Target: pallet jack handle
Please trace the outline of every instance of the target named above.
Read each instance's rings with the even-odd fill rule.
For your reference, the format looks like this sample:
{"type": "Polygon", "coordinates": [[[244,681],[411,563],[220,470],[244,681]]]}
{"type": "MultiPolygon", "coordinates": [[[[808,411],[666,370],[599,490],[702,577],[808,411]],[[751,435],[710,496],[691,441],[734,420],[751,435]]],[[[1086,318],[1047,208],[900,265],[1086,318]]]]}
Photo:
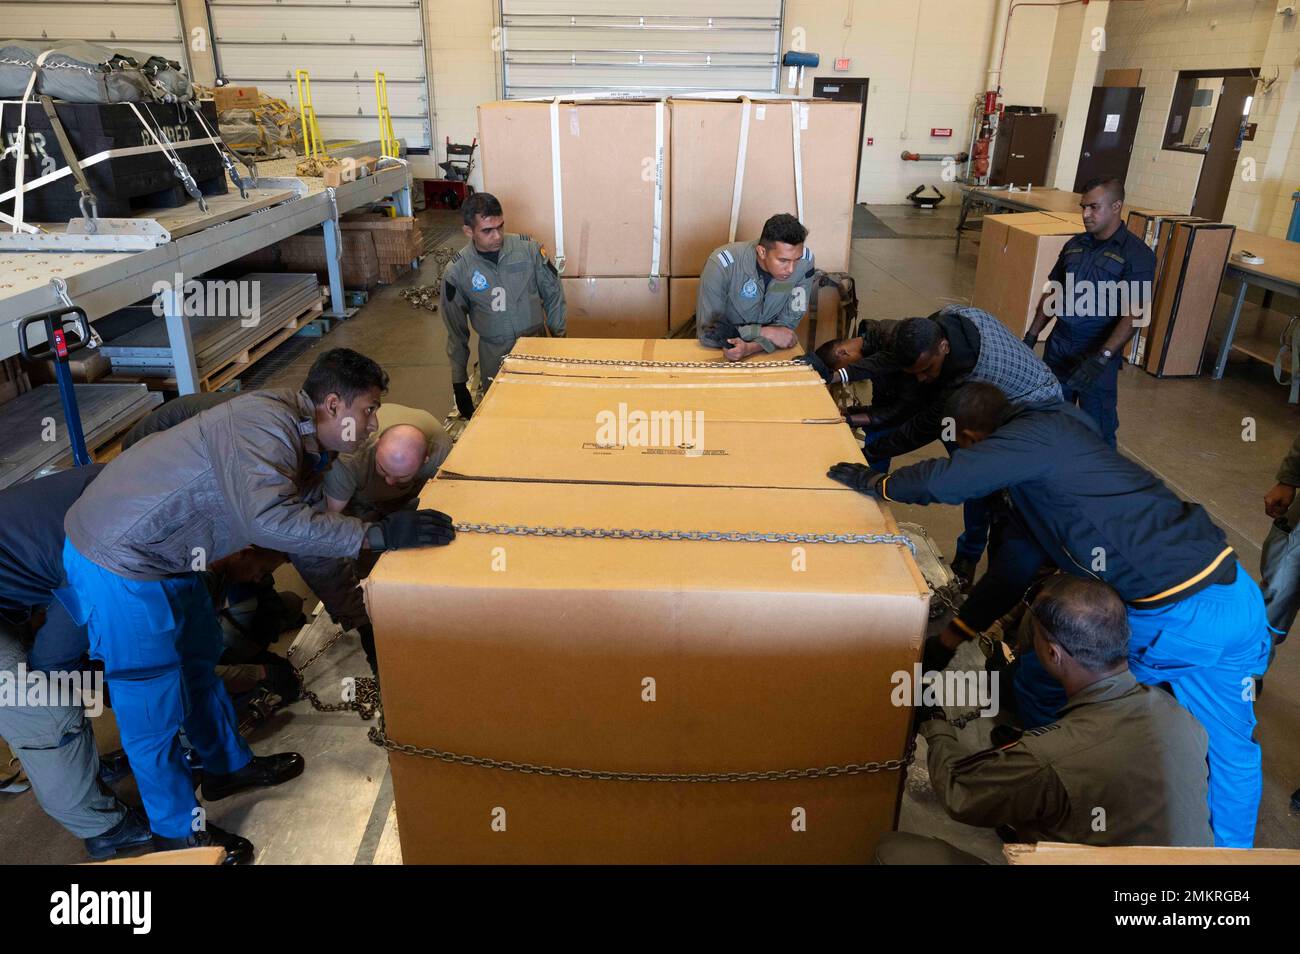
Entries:
{"type": "Polygon", "coordinates": [[[23,358],[29,361],[49,360],[54,363],[57,382],[74,461],[77,466],[86,466],[92,462],[86,447],[71,371],[68,362],[70,356],[88,346],[91,338],[89,321],[82,308],[61,309],[22,318],[17,327],[19,348],[23,358]],[[44,327],[46,338],[45,344],[32,346],[28,340],[29,328],[39,323],[44,327]],[[76,337],[69,338],[69,329],[76,337]]]}

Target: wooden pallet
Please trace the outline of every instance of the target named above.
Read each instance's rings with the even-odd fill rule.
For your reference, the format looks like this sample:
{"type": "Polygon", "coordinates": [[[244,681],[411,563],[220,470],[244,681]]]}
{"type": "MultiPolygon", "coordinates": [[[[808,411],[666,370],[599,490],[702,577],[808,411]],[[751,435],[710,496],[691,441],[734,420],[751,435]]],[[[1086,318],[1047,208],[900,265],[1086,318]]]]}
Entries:
{"type": "MultiPolygon", "coordinates": [[[[250,346],[201,376],[199,380],[200,391],[207,392],[216,391],[248,371],[250,367],[263,358],[302,329],[318,319],[323,311],[323,300],[318,300],[302,312],[277,329],[272,335],[250,346]]],[[[128,374],[112,374],[102,380],[114,383],[144,383],[151,390],[176,391],[178,386],[175,376],[157,377],[128,374]]]]}

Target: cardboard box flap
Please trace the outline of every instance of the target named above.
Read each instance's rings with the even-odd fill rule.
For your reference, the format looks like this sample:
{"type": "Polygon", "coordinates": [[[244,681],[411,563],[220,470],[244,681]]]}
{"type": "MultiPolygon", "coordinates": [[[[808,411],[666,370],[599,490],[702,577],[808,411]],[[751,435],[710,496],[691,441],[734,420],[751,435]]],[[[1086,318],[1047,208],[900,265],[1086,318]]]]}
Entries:
{"type": "MultiPolygon", "coordinates": [[[[779,769],[899,757],[906,745],[907,711],[895,705],[891,675],[916,663],[928,613],[928,593],[905,549],[896,544],[817,544],[765,543],[611,540],[463,533],[447,548],[385,553],[365,586],[378,637],[388,732],[400,742],[500,759],[608,770],[681,772],[779,769]],[[647,676],[657,688],[653,703],[642,699],[647,676]]],[[[852,492],[828,490],[811,506],[807,492],[595,487],[573,495],[547,485],[492,485],[438,479],[427,485],[420,501],[466,521],[514,525],[666,528],[665,515],[706,530],[883,531],[893,524],[874,503],[852,492]]]]}

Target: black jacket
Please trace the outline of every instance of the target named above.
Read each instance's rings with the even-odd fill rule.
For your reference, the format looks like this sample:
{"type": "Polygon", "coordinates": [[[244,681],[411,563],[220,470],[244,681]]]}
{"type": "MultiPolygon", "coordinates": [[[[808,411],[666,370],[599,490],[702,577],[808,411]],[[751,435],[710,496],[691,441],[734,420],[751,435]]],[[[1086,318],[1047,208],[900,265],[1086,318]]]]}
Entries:
{"type": "Polygon", "coordinates": [[[937,380],[923,386],[917,385],[911,392],[914,402],[907,404],[899,403],[910,413],[878,419],[877,424],[900,422],[896,430],[871,444],[870,451],[872,459],[886,459],[908,453],[939,439],[943,430],[943,421],[950,399],[966,380],[978,360],[981,344],[979,331],[971,320],[958,314],[942,314],[934,316],[949,343],[950,350],[937,380]]]}
{"type": "Polygon", "coordinates": [[[1019,518],[1050,559],[1063,571],[1105,580],[1130,604],[1150,608],[1178,601],[1213,583],[1234,580],[1237,562],[1222,530],[1213,523],[1201,506],[1181,500],[1153,474],[1110,448],[1100,438],[1092,421],[1072,406],[1060,405],[1012,410],[1002,425],[982,443],[956,452],[950,459],[935,459],[900,469],[887,477],[880,488],[887,499],[907,503],[958,503],[1006,489],[1019,518]]]}
{"type": "Polygon", "coordinates": [[[64,518],[68,510],[105,466],[96,464],[71,469],[9,487],[0,492],[0,617],[13,625],[27,621],[32,608],[46,606],[52,600],[52,591],[64,585],[65,578],[62,557],[64,541],[64,518]]]}

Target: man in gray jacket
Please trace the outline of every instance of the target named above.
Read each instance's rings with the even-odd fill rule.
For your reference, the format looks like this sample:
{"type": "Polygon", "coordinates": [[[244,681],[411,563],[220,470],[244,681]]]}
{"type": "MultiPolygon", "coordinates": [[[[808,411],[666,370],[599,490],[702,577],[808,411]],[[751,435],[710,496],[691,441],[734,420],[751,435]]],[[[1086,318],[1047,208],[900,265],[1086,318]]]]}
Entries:
{"type": "Polygon", "coordinates": [[[372,432],[388,376],[371,359],[345,348],[323,353],[310,370],[302,390],[265,390],[240,396],[144,439],[110,463],[66,514],[63,561],[68,584],[56,594],[77,623],[89,626],[91,657],[102,660],[122,738],[157,843],[162,849],[211,844],[224,846],[228,863],[252,860],[250,842],[208,824],[196,800],[177,735],[182,726],[204,762],[203,798],[211,802],[248,788],[282,783],[301,774],[305,763],[296,752],[255,758],[238,734],[231,702],[213,669],[222,649],[221,632],[199,573],[216,560],[252,544],[279,551],[354,558],[363,548],[377,550],[448,544],[455,535],[450,517],[435,511],[402,511],[371,524],[314,506],[307,498],[335,453],[353,449],[372,432]]]}

